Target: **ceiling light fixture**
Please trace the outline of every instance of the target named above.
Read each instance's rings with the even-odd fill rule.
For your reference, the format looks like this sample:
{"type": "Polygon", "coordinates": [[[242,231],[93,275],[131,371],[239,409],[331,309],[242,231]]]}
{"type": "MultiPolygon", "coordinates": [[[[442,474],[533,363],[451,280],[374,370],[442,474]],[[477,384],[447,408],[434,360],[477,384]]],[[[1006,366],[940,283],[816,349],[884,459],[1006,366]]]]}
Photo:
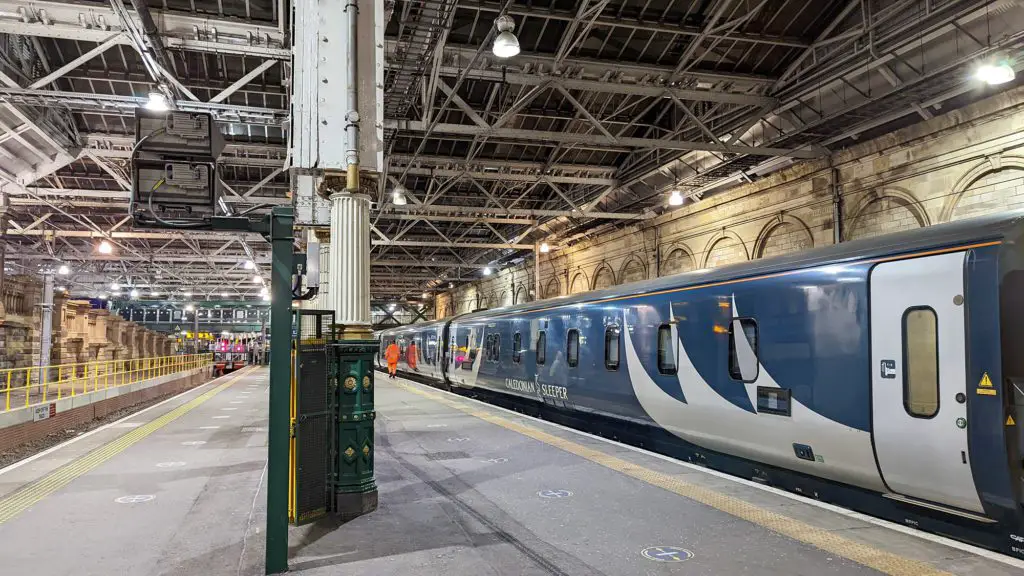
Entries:
{"type": "Polygon", "coordinates": [[[100,242],[97,248],[98,252],[102,254],[111,254],[113,251],[113,246],[106,239],[100,242]]]}
{"type": "Polygon", "coordinates": [[[229,293],[227,292],[221,292],[220,295],[222,298],[226,298],[229,297],[229,293]]]}
{"type": "Polygon", "coordinates": [[[262,284],[263,282],[263,278],[258,274],[253,277],[253,283],[258,284],[262,284]]]}
{"type": "Polygon", "coordinates": [[[538,250],[542,253],[549,253],[550,251],[550,247],[548,243],[546,242],[542,242],[538,250]]]}
{"type": "Polygon", "coordinates": [[[134,299],[139,297],[139,291],[135,289],[132,289],[130,293],[130,297],[134,299]]]}
{"type": "Polygon", "coordinates": [[[495,21],[495,26],[499,32],[495,38],[492,47],[492,52],[496,57],[506,59],[520,54],[520,46],[519,41],[514,33],[515,23],[512,17],[507,15],[501,15],[495,21]]]}
{"type": "Polygon", "coordinates": [[[61,265],[58,269],[57,273],[60,275],[68,275],[70,271],[69,267],[65,265],[61,265]]]}
{"type": "Polygon", "coordinates": [[[145,109],[152,111],[167,111],[169,108],[166,96],[162,93],[158,91],[151,91],[148,95],[148,100],[145,105],[145,109]]]}
{"type": "Polygon", "coordinates": [[[1003,55],[994,59],[979,66],[975,74],[977,79],[991,86],[1001,85],[1015,80],[1015,71],[1008,57],[1003,55]]]}
{"type": "Polygon", "coordinates": [[[187,291],[183,292],[183,297],[188,298],[189,298],[193,295],[192,294],[190,291],[187,291]]]}
{"type": "Polygon", "coordinates": [[[488,276],[491,275],[492,271],[490,267],[485,267],[482,272],[484,276],[488,276]]]}
{"type": "Polygon", "coordinates": [[[152,297],[158,297],[160,294],[160,292],[156,290],[151,290],[149,295],[152,297]]]}
{"type": "Polygon", "coordinates": [[[111,290],[115,291],[120,290],[121,287],[119,283],[115,282],[112,282],[110,286],[111,290]]]}
{"type": "Polygon", "coordinates": [[[265,301],[270,301],[271,298],[270,298],[269,294],[263,294],[262,296],[262,300],[265,301]]]}
{"type": "Polygon", "coordinates": [[[251,270],[255,269],[255,263],[251,260],[246,260],[243,265],[245,270],[251,270]]]}
{"type": "Polygon", "coordinates": [[[399,184],[393,189],[392,196],[392,200],[394,205],[407,205],[407,199],[406,195],[407,191],[403,185],[399,184]]]}
{"type": "Polygon", "coordinates": [[[671,193],[668,202],[669,206],[679,206],[683,204],[683,197],[678,189],[674,189],[671,193]]]}
{"type": "Polygon", "coordinates": [[[188,305],[186,305],[184,309],[186,312],[190,312],[194,310],[194,306],[190,304],[188,305]]]}

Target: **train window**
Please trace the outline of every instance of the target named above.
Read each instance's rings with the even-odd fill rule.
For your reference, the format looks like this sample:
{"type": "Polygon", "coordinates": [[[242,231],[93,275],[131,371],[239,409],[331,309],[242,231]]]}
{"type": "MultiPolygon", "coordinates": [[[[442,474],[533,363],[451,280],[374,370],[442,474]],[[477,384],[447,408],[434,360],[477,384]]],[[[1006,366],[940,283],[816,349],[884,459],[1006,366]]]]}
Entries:
{"type": "Polygon", "coordinates": [[[486,335],[485,341],[484,350],[486,360],[490,362],[496,362],[499,360],[500,348],[500,336],[496,334],[486,335]]]}
{"type": "Polygon", "coordinates": [[[658,369],[661,374],[675,374],[677,370],[676,360],[675,359],[676,347],[672,341],[671,325],[663,324],[658,328],[658,369]]]}
{"type": "Polygon", "coordinates": [[[903,315],[904,369],[904,403],[906,411],[913,417],[930,418],[937,414],[939,407],[939,390],[937,332],[937,319],[935,311],[929,307],[915,307],[907,310],[903,315]]]}
{"type": "Polygon", "coordinates": [[[575,329],[568,330],[567,339],[567,362],[569,367],[576,367],[579,363],[579,331],[575,329]]]}
{"type": "Polygon", "coordinates": [[[546,360],[546,331],[539,331],[536,347],[536,362],[539,366],[545,364],[546,360]]]}
{"type": "Polygon", "coordinates": [[[757,379],[759,371],[758,350],[758,328],[755,320],[751,318],[734,318],[730,324],[729,333],[729,361],[728,370],[731,378],[744,382],[753,382],[757,379]]]}
{"type": "Polygon", "coordinates": [[[522,349],[521,334],[517,331],[513,336],[513,362],[518,364],[521,360],[522,352],[521,347],[522,349]]]}
{"type": "Polygon", "coordinates": [[[420,342],[420,343],[416,345],[416,347],[418,355],[418,359],[421,363],[424,359],[424,355],[422,343],[422,339],[421,338],[417,338],[420,342]]]}
{"type": "Polygon", "coordinates": [[[618,370],[619,366],[619,350],[620,332],[619,327],[614,326],[606,328],[605,339],[605,367],[609,370],[618,370]]]}

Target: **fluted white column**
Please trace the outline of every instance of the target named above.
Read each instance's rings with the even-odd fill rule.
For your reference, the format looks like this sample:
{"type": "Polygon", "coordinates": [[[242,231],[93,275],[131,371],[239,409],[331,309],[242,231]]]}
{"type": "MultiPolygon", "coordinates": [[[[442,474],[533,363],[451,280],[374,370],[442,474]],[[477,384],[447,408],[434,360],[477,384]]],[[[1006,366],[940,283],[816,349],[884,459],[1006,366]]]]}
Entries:
{"type": "Polygon", "coordinates": [[[354,328],[369,331],[371,324],[370,301],[370,250],[371,246],[370,223],[370,197],[362,194],[335,193],[330,196],[331,206],[331,226],[328,306],[336,312],[336,323],[344,325],[347,332],[354,328]]]}

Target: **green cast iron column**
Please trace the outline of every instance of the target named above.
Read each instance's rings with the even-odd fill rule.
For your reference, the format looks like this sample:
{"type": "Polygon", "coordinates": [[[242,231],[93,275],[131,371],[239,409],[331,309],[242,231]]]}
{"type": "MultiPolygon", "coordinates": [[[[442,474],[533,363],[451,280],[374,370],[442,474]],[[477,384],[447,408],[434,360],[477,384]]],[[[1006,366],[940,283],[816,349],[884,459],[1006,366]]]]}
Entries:
{"type": "Polygon", "coordinates": [[[274,207],[271,212],[269,233],[272,246],[271,281],[271,311],[269,421],[269,442],[267,486],[266,567],[266,574],[282,573],[288,570],[288,508],[290,388],[291,306],[291,285],[293,257],[293,212],[291,207],[274,207]]]}
{"type": "Polygon", "coordinates": [[[378,495],[374,479],[374,381],[373,358],[377,348],[376,340],[342,340],[335,344],[337,363],[335,370],[337,381],[338,408],[337,429],[337,475],[335,487],[335,512],[344,522],[377,509],[378,495]]]}

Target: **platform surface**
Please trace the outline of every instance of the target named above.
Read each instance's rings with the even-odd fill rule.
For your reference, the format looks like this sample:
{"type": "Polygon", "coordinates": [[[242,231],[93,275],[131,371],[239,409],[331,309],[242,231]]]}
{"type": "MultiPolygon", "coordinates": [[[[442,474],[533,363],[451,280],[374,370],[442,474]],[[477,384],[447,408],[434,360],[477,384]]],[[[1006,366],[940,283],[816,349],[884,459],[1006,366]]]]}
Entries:
{"type": "MultiPolygon", "coordinates": [[[[329,521],[291,529],[290,572],[303,575],[725,575],[1007,575],[1024,573],[1024,563],[846,512],[824,508],[789,495],[402,380],[377,379],[376,476],[380,492],[380,509],[341,526],[329,521]]],[[[63,575],[254,575],[263,573],[265,505],[267,370],[251,369],[226,377],[0,472],[0,574],[63,575]]]]}
{"type": "Polygon", "coordinates": [[[223,377],[27,460],[0,471],[0,574],[38,576],[231,574],[263,574],[265,494],[257,498],[266,462],[268,371],[264,368],[250,368],[223,377]]]}
{"type": "Polygon", "coordinates": [[[995,575],[1024,573],[1024,563],[1008,560],[1010,564],[886,527],[853,514],[831,511],[775,491],[536,420],[415,383],[378,377],[376,474],[380,492],[380,510],[339,527],[328,524],[292,530],[292,571],[305,575],[425,575],[454,576],[492,574],[537,575],[860,575],[864,574],[939,575],[948,574],[995,575]]]}

